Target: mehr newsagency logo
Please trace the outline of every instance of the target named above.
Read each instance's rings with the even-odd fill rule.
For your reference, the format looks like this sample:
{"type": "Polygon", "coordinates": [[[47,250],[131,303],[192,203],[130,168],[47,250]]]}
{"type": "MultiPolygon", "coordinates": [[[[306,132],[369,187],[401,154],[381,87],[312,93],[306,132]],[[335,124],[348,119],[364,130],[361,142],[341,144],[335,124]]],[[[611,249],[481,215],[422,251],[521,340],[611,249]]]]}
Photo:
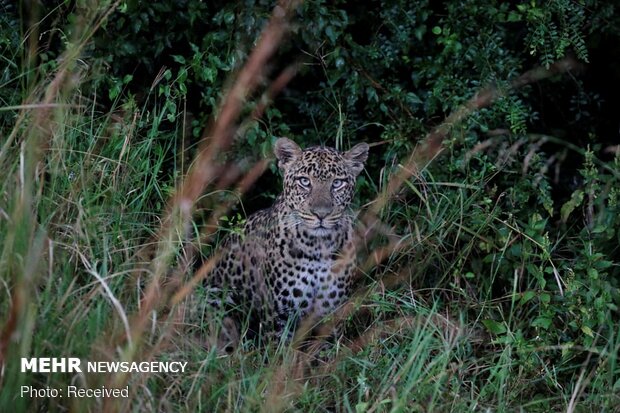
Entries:
{"type": "MultiPolygon", "coordinates": [[[[21,373],[28,373],[123,373],[185,373],[188,362],[174,361],[163,362],[159,361],[128,362],[122,361],[84,361],[76,357],[36,357],[32,358],[21,358],[21,373]]],[[[20,397],[37,398],[57,398],[70,397],[81,398],[85,397],[106,398],[129,398],[129,385],[121,388],[110,388],[103,386],[96,388],[83,388],[73,385],[63,387],[53,388],[48,386],[39,388],[33,386],[23,385],[20,390],[20,397]]]]}
{"type": "Polygon", "coordinates": [[[46,373],[70,373],[74,372],[81,373],[85,371],[91,373],[113,373],[117,372],[128,373],[184,373],[188,362],[171,361],[167,362],[154,361],[134,362],[100,361],[87,361],[84,366],[81,359],[73,357],[65,358],[60,358],[36,357],[34,358],[21,358],[21,372],[46,373]]]}

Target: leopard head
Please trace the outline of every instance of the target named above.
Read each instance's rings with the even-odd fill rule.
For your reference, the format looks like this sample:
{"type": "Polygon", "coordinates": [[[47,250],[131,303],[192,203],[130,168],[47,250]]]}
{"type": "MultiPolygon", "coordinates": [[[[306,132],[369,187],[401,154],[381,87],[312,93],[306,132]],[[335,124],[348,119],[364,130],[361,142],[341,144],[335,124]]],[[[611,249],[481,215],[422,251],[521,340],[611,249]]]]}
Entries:
{"type": "Polygon", "coordinates": [[[302,225],[315,235],[325,235],[340,225],[353,197],[356,178],[363,169],[368,155],[369,146],[365,143],[358,144],[346,152],[340,152],[330,147],[313,147],[303,150],[294,142],[286,138],[279,138],[275,144],[275,154],[278,161],[278,166],[284,177],[284,185],[282,195],[283,202],[287,208],[294,216],[296,224],[302,225]]]}

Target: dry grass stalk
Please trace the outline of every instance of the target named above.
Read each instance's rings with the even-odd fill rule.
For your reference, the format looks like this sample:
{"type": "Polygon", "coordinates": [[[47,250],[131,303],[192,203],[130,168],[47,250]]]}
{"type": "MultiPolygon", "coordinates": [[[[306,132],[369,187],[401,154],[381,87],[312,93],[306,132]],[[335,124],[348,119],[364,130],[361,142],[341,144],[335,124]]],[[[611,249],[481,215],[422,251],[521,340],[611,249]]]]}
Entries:
{"type": "MultiPolygon", "coordinates": [[[[21,106],[15,125],[0,151],[0,164],[3,164],[7,156],[15,145],[14,141],[20,132],[23,132],[19,141],[20,151],[19,155],[20,161],[19,183],[16,192],[11,220],[17,227],[10,233],[22,232],[31,242],[26,243],[25,251],[14,251],[15,254],[27,257],[26,265],[16,264],[8,273],[16,279],[11,296],[11,305],[8,318],[0,335],[0,371],[4,365],[4,360],[12,338],[28,310],[28,303],[34,295],[29,292],[36,283],[35,279],[40,275],[37,269],[44,258],[43,251],[37,248],[40,236],[35,235],[38,229],[36,209],[37,197],[41,192],[44,180],[40,178],[44,173],[43,158],[50,145],[55,129],[59,123],[52,109],[66,109],[72,106],[61,103],[62,98],[69,95],[78,86],[80,79],[79,70],[74,69],[78,58],[93,35],[107,19],[121,1],[117,0],[99,16],[79,16],[83,24],[77,26],[73,46],[67,49],[58,59],[59,65],[52,79],[42,92],[39,88],[34,88],[27,100],[21,106]],[[23,122],[30,119],[30,111],[34,111],[32,121],[25,129],[21,127],[23,122]]],[[[31,44],[28,60],[33,62],[38,51],[36,31],[32,31],[29,40],[31,44]]],[[[12,239],[7,241],[6,246],[11,245],[12,239]]],[[[15,244],[13,248],[21,248],[15,244]]]]}
{"type": "MultiPolygon", "coordinates": [[[[131,334],[136,345],[125,347],[123,358],[130,360],[135,357],[145,330],[154,311],[167,303],[178,304],[206,274],[215,262],[215,257],[208,261],[194,276],[192,280],[181,287],[173,296],[168,297],[177,289],[164,285],[164,276],[168,271],[171,258],[176,250],[175,246],[179,239],[184,240],[187,236],[196,202],[210,183],[219,177],[222,171],[219,161],[220,154],[229,148],[238,129],[237,120],[247,98],[252,95],[266,75],[267,63],[276,51],[289,29],[289,20],[300,1],[281,0],[272,13],[270,20],[244,66],[240,70],[231,88],[224,98],[213,124],[207,128],[196,158],[187,176],[170,202],[159,233],[158,247],[151,264],[151,279],[141,300],[139,311],[131,320],[131,334]]],[[[245,192],[266,167],[268,162],[261,162],[253,167],[238,185],[239,192],[245,192]]],[[[288,68],[278,77],[267,93],[268,98],[273,98],[286,84],[294,74],[294,69],[288,68]]],[[[116,411],[122,407],[117,401],[106,400],[104,411],[116,411]]],[[[118,386],[126,382],[128,376],[116,375],[109,378],[111,384],[118,386]]],[[[217,220],[217,214],[222,215],[230,205],[226,205],[217,210],[212,219],[217,220]]],[[[260,116],[264,110],[261,103],[254,112],[253,116],[260,116]]],[[[177,280],[170,284],[176,287],[181,280],[177,280]]],[[[141,380],[147,379],[141,376],[141,380]]]]}
{"type": "MultiPolygon", "coordinates": [[[[218,162],[219,154],[231,145],[236,128],[236,122],[246,98],[252,94],[264,77],[267,63],[276,50],[289,28],[288,20],[299,2],[293,1],[282,1],[274,9],[271,18],[260,39],[223,101],[217,117],[205,136],[195,162],[188,175],[172,199],[159,236],[160,241],[159,248],[152,264],[153,278],[142,300],[142,312],[137,319],[144,319],[146,314],[156,307],[160,301],[161,278],[167,271],[170,259],[175,250],[173,245],[178,233],[185,234],[191,221],[194,205],[209,183],[218,177],[220,170],[218,162]]],[[[140,335],[144,325],[136,323],[135,334],[140,335]]]]}

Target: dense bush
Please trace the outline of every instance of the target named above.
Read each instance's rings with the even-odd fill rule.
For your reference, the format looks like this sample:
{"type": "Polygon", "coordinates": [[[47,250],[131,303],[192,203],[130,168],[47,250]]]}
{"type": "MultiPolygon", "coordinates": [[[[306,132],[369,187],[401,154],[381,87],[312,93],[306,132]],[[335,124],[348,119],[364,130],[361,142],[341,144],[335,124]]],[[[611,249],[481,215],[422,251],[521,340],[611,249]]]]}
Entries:
{"type": "MultiPolygon", "coordinates": [[[[299,10],[291,39],[275,61],[272,74],[299,58],[306,65],[298,77],[268,111],[267,116],[238,137],[240,154],[259,144],[266,153],[274,136],[289,135],[307,145],[321,143],[342,147],[359,140],[385,143],[375,151],[363,189],[366,198],[389,180],[391,166],[408,153],[432,127],[491,82],[501,86],[536,64],[546,66],[570,53],[586,64],[591,60],[585,39],[592,39],[592,48],[601,47],[600,37],[619,35],[609,20],[614,18],[612,6],[558,1],[545,5],[473,1],[440,3],[395,1],[361,4],[306,2],[299,10]],[[381,182],[378,178],[381,167],[386,169],[381,182]]],[[[462,184],[462,188],[441,187],[442,197],[454,203],[460,198],[468,200],[469,209],[460,210],[466,230],[450,232],[452,248],[442,254],[453,271],[469,274],[466,283],[475,283],[473,291],[487,291],[492,283],[494,294],[508,294],[513,288],[515,270],[520,271],[519,291],[551,292],[552,300],[539,307],[540,315],[532,327],[549,329],[553,320],[574,330],[597,331],[600,324],[591,325],[577,313],[572,323],[564,319],[566,301],[575,299],[576,282],[594,289],[581,304],[604,311],[593,318],[602,321],[617,292],[606,284],[615,281],[618,272],[605,257],[613,256],[618,241],[615,184],[618,176],[613,163],[603,165],[598,159],[613,140],[594,111],[613,102],[603,89],[587,88],[592,79],[568,76],[515,92],[475,114],[455,131],[446,146],[447,153],[428,166],[419,179],[462,184]],[[471,257],[456,269],[450,257],[464,256],[471,257]],[[549,102],[548,96],[562,96],[564,101],[549,102]],[[488,142],[490,149],[476,149],[481,142],[488,142]],[[607,299],[596,293],[600,289],[608,293],[607,299]],[[589,278],[595,269],[602,277],[589,278]],[[594,307],[593,299],[605,301],[594,307]],[[574,160],[583,166],[566,165],[574,160]],[[567,295],[561,298],[560,289],[566,289],[567,295]]],[[[242,63],[269,14],[271,3],[250,1],[234,3],[164,2],[132,4],[116,12],[96,38],[92,59],[99,65],[104,61],[110,76],[103,77],[111,100],[123,93],[142,99],[157,99],[168,122],[180,119],[185,105],[194,113],[193,133],[196,139],[209,116],[213,115],[229,74],[242,63]],[[152,88],[161,69],[158,86],[152,88]]],[[[395,229],[408,228],[408,221],[428,207],[413,192],[404,205],[393,204],[395,229]]],[[[262,182],[275,194],[279,186],[262,182]]]]}
{"type": "MultiPolygon", "coordinates": [[[[411,367],[404,355],[422,345],[416,366],[423,371],[425,362],[440,370],[440,377],[416,396],[417,409],[492,407],[500,410],[526,406],[542,411],[565,407],[585,370],[592,392],[584,404],[610,409],[617,405],[620,376],[613,354],[618,351],[620,290],[618,192],[620,173],[617,122],[620,76],[620,15],[614,5],[595,1],[508,2],[473,0],[441,2],[398,0],[355,2],[317,0],[303,3],[294,18],[289,37],[272,62],[265,85],[289,65],[300,64],[299,73],[260,118],[242,127],[231,156],[240,159],[268,156],[275,137],[288,136],[305,146],[323,144],[345,149],[359,140],[374,144],[365,174],[361,179],[358,206],[371,201],[397,173],[402,161],[430,131],[487,85],[506,92],[501,98],[454,126],[440,153],[417,171],[379,215],[400,238],[403,246],[369,274],[363,284],[372,284],[392,274],[400,274],[399,288],[368,298],[372,321],[358,319],[351,331],[361,331],[378,321],[429,313],[451,314],[482,339],[461,343],[443,353],[424,331],[440,334],[429,326],[391,338],[342,363],[316,393],[305,392],[298,408],[316,409],[317,398],[327,405],[363,411],[383,397],[389,400],[392,375],[368,373],[372,367],[387,373],[394,365],[411,367]],[[509,81],[536,66],[546,67],[569,56],[585,65],[585,70],[562,74],[514,91],[509,81]],[[350,396],[344,405],[332,387],[350,396]],[[439,397],[436,388],[449,390],[439,397]],[[458,399],[474,393],[473,400],[458,399]]],[[[94,35],[80,58],[85,67],[79,93],[87,99],[91,112],[78,111],[93,127],[105,131],[105,141],[78,139],[88,125],[77,121],[65,127],[72,150],[61,168],[50,159],[50,183],[38,217],[67,245],[86,233],[73,233],[57,223],[60,214],[69,222],[91,218],[92,231],[123,236],[89,240],[93,260],[104,251],[137,248],[151,233],[177,180],[185,173],[206,126],[213,117],[234,73],[244,62],[271,13],[272,3],[260,0],[237,1],[162,0],[122,2],[94,35]],[[53,194],[67,192],[91,194],[59,211],[53,194]],[[123,228],[106,214],[114,207],[132,214],[131,229],[123,228]],[[91,169],[97,172],[74,181],[66,174],[91,169]],[[102,159],[85,162],[82,154],[99,153],[102,159]],[[115,159],[121,159],[130,170],[119,172],[115,159]],[[125,136],[134,139],[127,150],[125,136]]],[[[0,106],[18,105],[40,80],[50,76],[89,2],[77,1],[41,9],[55,18],[42,21],[40,49],[25,82],[17,69],[26,70],[25,52],[17,34],[19,11],[5,4],[0,39],[3,60],[10,62],[1,73],[0,106]]],[[[280,189],[275,167],[263,177],[230,216],[244,215],[269,204],[280,189]]],[[[12,111],[0,112],[1,136],[11,133],[12,111]]],[[[67,266],[82,274],[75,252],[66,251],[67,266]]],[[[222,403],[217,386],[210,382],[210,403],[222,403]]],[[[392,398],[393,407],[406,405],[407,389],[392,398]]],[[[256,94],[246,103],[248,113],[261,98],[256,94]]],[[[223,365],[210,366],[221,376],[230,377],[223,365]]],[[[250,389],[260,395],[260,382],[250,389]]]]}

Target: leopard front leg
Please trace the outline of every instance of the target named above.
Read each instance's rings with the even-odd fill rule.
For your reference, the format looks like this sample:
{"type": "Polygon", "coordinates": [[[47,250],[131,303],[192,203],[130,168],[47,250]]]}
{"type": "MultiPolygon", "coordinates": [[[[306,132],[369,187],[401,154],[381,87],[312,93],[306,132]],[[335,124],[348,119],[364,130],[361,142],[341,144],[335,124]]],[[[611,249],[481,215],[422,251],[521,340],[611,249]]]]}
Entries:
{"type": "Polygon", "coordinates": [[[355,269],[355,264],[353,251],[350,247],[346,252],[333,262],[325,282],[321,284],[314,303],[314,316],[324,321],[318,329],[319,335],[331,337],[337,341],[343,334],[343,322],[341,313],[336,314],[332,317],[328,317],[341,308],[348,300],[351,295],[353,274],[355,269]]]}
{"type": "Polygon", "coordinates": [[[209,286],[206,289],[206,300],[207,302],[205,314],[207,334],[207,340],[206,344],[208,349],[215,349],[219,355],[231,354],[238,345],[240,338],[240,327],[238,323],[232,315],[230,308],[236,306],[231,292],[219,287],[209,286]]]}
{"type": "Polygon", "coordinates": [[[218,354],[231,354],[239,344],[241,334],[238,316],[242,303],[238,291],[242,284],[243,264],[236,259],[239,252],[238,237],[234,236],[229,239],[231,245],[227,245],[215,266],[204,280],[204,286],[206,306],[205,314],[207,333],[207,348],[216,350],[218,354]]]}

